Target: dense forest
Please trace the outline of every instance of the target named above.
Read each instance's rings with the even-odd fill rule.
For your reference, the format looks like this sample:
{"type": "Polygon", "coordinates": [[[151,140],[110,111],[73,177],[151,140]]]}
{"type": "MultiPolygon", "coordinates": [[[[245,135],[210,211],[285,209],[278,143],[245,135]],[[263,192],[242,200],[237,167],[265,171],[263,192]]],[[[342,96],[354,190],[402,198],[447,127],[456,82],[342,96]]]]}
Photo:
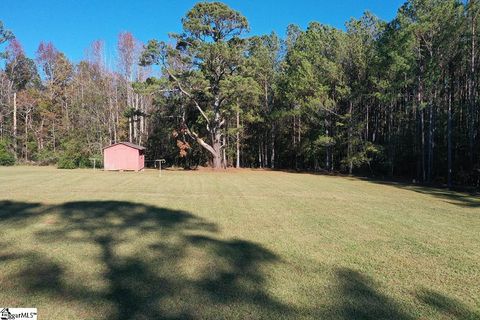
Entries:
{"type": "Polygon", "coordinates": [[[413,180],[418,183],[478,186],[480,177],[479,82],[478,75],[479,1],[439,0],[409,0],[399,10],[394,20],[386,23],[367,11],[360,19],[350,19],[342,30],[313,21],[305,31],[295,25],[289,26],[284,37],[274,34],[250,36],[248,20],[239,12],[219,2],[202,2],[195,5],[182,20],[182,33],[171,34],[168,42],[153,40],[143,44],[128,32],[119,33],[116,56],[106,58],[103,41],[94,41],[81,62],[74,63],[51,43],[40,43],[35,57],[27,57],[18,38],[0,22],[1,67],[0,72],[0,163],[55,164],[62,168],[88,166],[91,158],[101,157],[102,148],[117,141],[128,141],[146,146],[148,160],[165,158],[168,165],[190,168],[208,164],[215,168],[246,167],[336,172],[413,180]]]}

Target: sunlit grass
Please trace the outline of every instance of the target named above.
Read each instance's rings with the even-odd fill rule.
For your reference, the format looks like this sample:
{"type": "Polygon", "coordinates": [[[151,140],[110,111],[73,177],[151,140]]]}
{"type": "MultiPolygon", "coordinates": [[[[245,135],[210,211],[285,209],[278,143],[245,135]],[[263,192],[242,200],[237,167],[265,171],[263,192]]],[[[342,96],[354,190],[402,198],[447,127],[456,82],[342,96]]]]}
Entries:
{"type": "Polygon", "coordinates": [[[243,171],[228,173],[165,171],[160,178],[157,171],[126,173],[30,167],[0,168],[0,302],[2,306],[37,307],[42,319],[76,318],[81,319],[265,318],[368,319],[480,319],[480,200],[473,196],[434,189],[378,183],[349,178],[275,172],[243,171]]]}

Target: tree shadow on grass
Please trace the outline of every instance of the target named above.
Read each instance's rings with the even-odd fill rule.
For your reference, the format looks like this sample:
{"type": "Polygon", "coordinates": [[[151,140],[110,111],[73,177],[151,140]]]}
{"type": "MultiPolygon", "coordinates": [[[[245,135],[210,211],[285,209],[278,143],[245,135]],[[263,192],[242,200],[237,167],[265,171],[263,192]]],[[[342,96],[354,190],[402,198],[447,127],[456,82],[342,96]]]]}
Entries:
{"type": "Polygon", "coordinates": [[[480,197],[477,195],[470,194],[451,191],[445,189],[441,189],[428,187],[416,186],[411,186],[408,185],[404,186],[400,186],[404,189],[427,195],[433,196],[440,199],[444,200],[448,203],[467,208],[476,208],[480,207],[480,197]]]}
{"type": "Polygon", "coordinates": [[[432,290],[428,290],[424,289],[417,294],[417,298],[422,302],[448,317],[453,319],[464,320],[476,320],[480,319],[480,310],[475,311],[473,310],[463,303],[455,299],[442,294],[438,292],[432,290]]]}
{"type": "Polygon", "coordinates": [[[14,202],[12,201],[0,201],[0,222],[8,222],[9,226],[13,224],[20,223],[23,225],[30,222],[29,219],[36,217],[42,213],[42,207],[37,203],[14,202]]]}
{"type": "MultiPolygon", "coordinates": [[[[446,201],[448,203],[468,208],[480,208],[480,196],[477,191],[472,193],[452,191],[432,186],[419,185],[410,183],[404,181],[384,180],[374,178],[357,176],[351,176],[343,174],[324,172],[319,172],[315,173],[309,172],[299,172],[292,170],[272,170],[289,173],[296,173],[313,175],[318,176],[340,177],[354,181],[363,181],[375,184],[392,186],[406,190],[410,190],[419,193],[436,197],[446,201]]],[[[461,191],[463,189],[457,189],[461,191]]]]}
{"type": "Polygon", "coordinates": [[[432,188],[416,186],[410,186],[405,189],[414,191],[420,193],[433,196],[442,199],[451,204],[463,207],[470,208],[480,208],[480,197],[477,195],[455,192],[447,190],[441,189],[432,188]]]}
{"type": "Polygon", "coordinates": [[[198,282],[200,288],[217,302],[223,304],[234,301],[238,303],[247,302],[247,305],[263,305],[273,309],[284,310],[285,308],[277,301],[272,301],[266,292],[262,290],[257,290],[256,287],[264,283],[264,278],[262,274],[258,272],[258,268],[250,262],[255,261],[273,262],[278,259],[274,254],[255,245],[247,241],[239,240],[220,240],[205,236],[196,236],[189,236],[189,241],[194,245],[202,250],[206,250],[218,258],[215,273],[210,273],[204,274],[198,282]],[[237,293],[245,293],[240,295],[237,293]]]}
{"type": "Polygon", "coordinates": [[[383,319],[410,320],[414,319],[402,306],[392,299],[381,292],[379,288],[372,279],[355,270],[347,268],[340,268],[336,270],[336,277],[337,285],[334,294],[336,298],[334,305],[327,307],[327,311],[322,311],[316,318],[329,319],[362,320],[379,320],[383,319]]]}
{"type": "Polygon", "coordinates": [[[27,229],[33,231],[33,243],[7,244],[10,250],[0,255],[11,262],[16,260],[21,266],[20,270],[4,269],[8,274],[7,288],[12,288],[12,295],[17,294],[17,301],[29,296],[30,302],[39,299],[53,308],[59,302],[66,302],[87,308],[82,318],[124,319],[189,319],[212,318],[267,318],[294,317],[294,310],[268,294],[263,269],[280,260],[275,254],[255,243],[236,239],[216,239],[217,226],[190,213],[128,202],[106,201],[94,201],[74,202],[51,206],[28,203],[2,201],[0,205],[0,222],[14,233],[27,229]]]}
{"type": "MultiPolygon", "coordinates": [[[[329,319],[360,320],[379,320],[384,319],[407,320],[411,320],[419,318],[410,313],[405,305],[401,305],[392,298],[384,294],[373,279],[357,271],[347,268],[338,268],[336,272],[337,287],[335,289],[335,294],[339,297],[334,304],[321,313],[316,315],[316,318],[329,319]]],[[[475,320],[480,319],[480,312],[474,310],[460,301],[449,297],[435,291],[423,289],[417,293],[417,299],[431,310],[443,314],[446,318],[462,320],[475,320]]]]}
{"type": "Polygon", "coordinates": [[[353,178],[356,180],[361,180],[375,184],[386,185],[412,191],[426,195],[434,196],[435,197],[444,200],[448,203],[467,208],[476,208],[480,207],[480,197],[476,194],[472,194],[460,192],[452,191],[446,189],[442,189],[433,187],[423,186],[398,182],[385,181],[368,179],[364,178],[353,178]]]}

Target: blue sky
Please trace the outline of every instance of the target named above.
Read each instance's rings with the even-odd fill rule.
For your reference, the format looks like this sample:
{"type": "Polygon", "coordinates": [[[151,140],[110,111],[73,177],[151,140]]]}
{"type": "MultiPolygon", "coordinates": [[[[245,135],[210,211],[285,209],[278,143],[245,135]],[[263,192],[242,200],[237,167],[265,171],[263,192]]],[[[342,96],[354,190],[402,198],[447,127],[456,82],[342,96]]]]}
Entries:
{"type": "MultiPolygon", "coordinates": [[[[107,54],[113,55],[118,32],[129,31],[137,38],[144,42],[153,38],[166,40],[169,32],[177,32],[181,30],[180,18],[198,1],[188,0],[46,0],[0,0],[0,18],[8,28],[12,30],[23,45],[28,55],[33,57],[40,41],[51,41],[61,51],[74,61],[78,61],[83,58],[85,50],[93,40],[105,40],[107,54]]],[[[293,23],[305,28],[309,22],[316,21],[340,28],[352,17],[359,17],[365,10],[369,10],[384,20],[392,19],[404,0],[256,0],[229,0],[224,2],[233,8],[242,12],[250,22],[251,34],[262,34],[274,31],[283,36],[288,25],[293,23]]]]}

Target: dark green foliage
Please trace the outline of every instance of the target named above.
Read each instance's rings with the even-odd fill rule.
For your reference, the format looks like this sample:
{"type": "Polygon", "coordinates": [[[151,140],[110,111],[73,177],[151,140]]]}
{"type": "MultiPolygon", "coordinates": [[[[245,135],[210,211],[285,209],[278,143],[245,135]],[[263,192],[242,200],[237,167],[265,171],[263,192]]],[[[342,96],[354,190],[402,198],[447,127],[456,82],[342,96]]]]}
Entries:
{"type": "MultiPolygon", "coordinates": [[[[10,87],[1,88],[0,109],[4,137],[13,139],[18,158],[48,163],[56,161],[55,154],[61,154],[61,167],[79,167],[86,163],[79,154],[99,154],[101,148],[113,142],[130,141],[147,146],[147,160],[166,159],[168,164],[192,169],[199,165],[254,167],[335,172],[407,179],[421,183],[480,186],[480,148],[479,75],[480,11],[479,1],[439,0],[407,0],[391,22],[385,22],[368,12],[347,22],[344,30],[311,21],[306,30],[290,25],[283,40],[274,33],[248,37],[249,23],[241,13],[220,2],[199,2],[190,9],[182,20],[182,32],[171,35],[171,42],[149,41],[143,49],[138,67],[123,65],[135,55],[133,36],[121,38],[131,41],[132,46],[119,48],[125,54],[120,77],[104,67],[100,46],[92,48],[91,59],[74,66],[51,44],[40,44],[36,67],[33,61],[14,50],[0,76],[6,76],[10,87]],[[161,77],[132,79],[136,70],[147,73],[143,67],[153,65],[161,67],[161,77]],[[82,138],[75,151],[59,142],[77,132],[82,138]],[[12,90],[17,90],[17,132],[12,133],[12,90]],[[42,69],[44,78],[39,87],[35,68],[42,69]]],[[[12,36],[0,24],[0,44],[12,36]]]]}
{"type": "Polygon", "coordinates": [[[182,19],[183,27],[186,32],[196,39],[203,39],[205,36],[211,38],[214,42],[218,42],[228,38],[235,37],[241,35],[244,31],[248,30],[248,23],[246,18],[240,13],[229,8],[226,4],[219,2],[203,2],[195,5],[194,8],[187,13],[186,17],[182,19]]]}
{"type": "MultiPolygon", "coordinates": [[[[1,45],[7,41],[13,39],[14,37],[13,33],[9,30],[5,28],[3,23],[0,19],[0,45],[1,45]]],[[[0,59],[2,58],[6,58],[6,56],[5,52],[1,51],[0,52],[0,59]]]]}
{"type": "Polygon", "coordinates": [[[205,164],[208,160],[207,155],[202,151],[202,147],[195,143],[191,143],[187,134],[182,128],[182,110],[176,106],[181,105],[182,101],[175,96],[167,97],[158,96],[156,101],[157,109],[151,118],[151,125],[154,129],[147,142],[146,147],[146,159],[150,160],[145,165],[152,168],[155,164],[152,160],[161,159],[165,159],[169,166],[181,167],[187,169],[193,169],[200,165],[205,164]],[[185,142],[190,142],[188,146],[182,154],[179,146],[183,146],[185,142]]]}
{"type": "Polygon", "coordinates": [[[42,149],[35,154],[34,160],[35,160],[37,164],[44,166],[49,165],[53,165],[57,164],[58,160],[58,155],[51,150],[47,149],[42,149]]]}
{"type": "MultiPolygon", "coordinates": [[[[190,10],[182,21],[183,25],[183,33],[171,35],[176,41],[176,46],[172,47],[154,40],[149,42],[143,53],[140,61],[142,65],[159,64],[163,69],[165,75],[169,81],[165,83],[162,93],[166,91],[178,93],[176,116],[181,118],[180,126],[178,131],[187,135],[191,143],[197,143],[208,152],[213,167],[219,169],[227,165],[224,160],[225,140],[228,119],[241,96],[248,92],[255,91],[255,83],[246,70],[246,60],[245,53],[247,41],[239,37],[248,29],[248,23],[245,17],[240,13],[219,2],[203,2],[197,4],[190,10]]],[[[255,92],[249,96],[255,98],[255,92]]]]}
{"type": "Polygon", "coordinates": [[[84,168],[89,167],[92,165],[89,159],[90,153],[89,151],[82,142],[74,139],[70,139],[63,143],[63,151],[60,155],[57,165],[58,169],[67,169],[84,168]]]}
{"type": "Polygon", "coordinates": [[[13,153],[8,149],[8,146],[6,142],[2,140],[0,140],[0,166],[11,166],[15,164],[15,157],[13,153]]]}
{"type": "Polygon", "coordinates": [[[0,21],[0,44],[4,43],[4,42],[9,40],[13,38],[14,36],[12,32],[4,27],[4,25],[2,21],[0,21]]]}
{"type": "Polygon", "coordinates": [[[33,60],[29,58],[22,54],[20,54],[13,60],[7,62],[5,71],[7,75],[12,82],[15,87],[15,90],[22,90],[30,86],[39,86],[40,82],[40,78],[35,64],[33,60]]]}

